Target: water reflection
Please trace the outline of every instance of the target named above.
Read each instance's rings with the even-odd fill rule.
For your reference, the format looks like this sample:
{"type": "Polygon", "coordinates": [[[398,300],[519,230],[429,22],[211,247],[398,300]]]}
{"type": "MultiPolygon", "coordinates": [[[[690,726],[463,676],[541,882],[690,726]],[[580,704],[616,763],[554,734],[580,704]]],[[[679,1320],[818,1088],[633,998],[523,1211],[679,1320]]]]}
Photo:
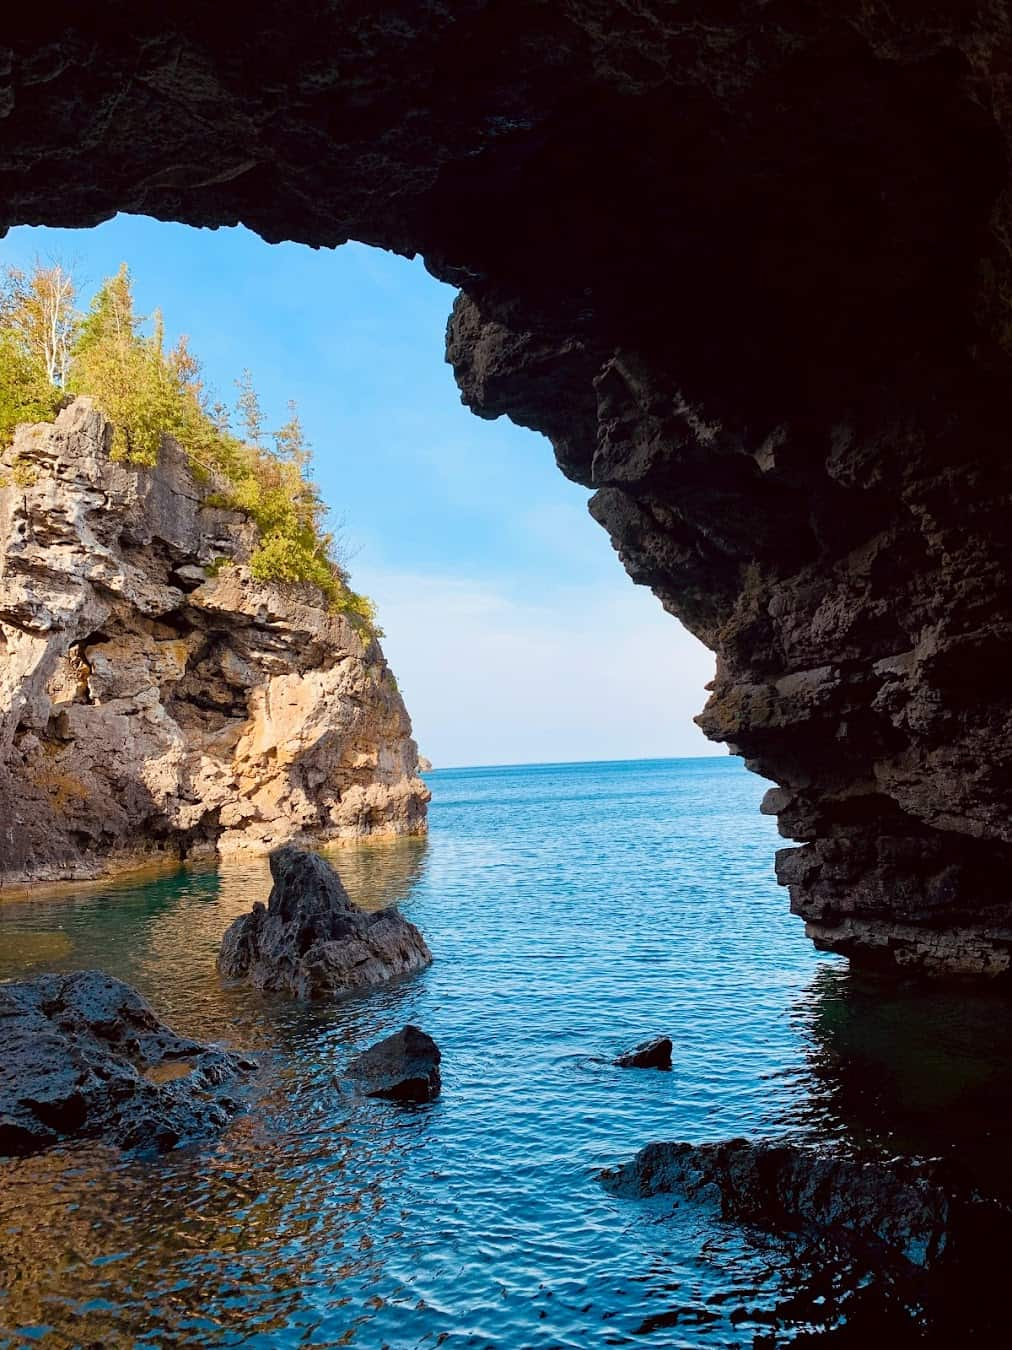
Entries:
{"type": "MultiPolygon", "coordinates": [[[[214,955],[226,925],[268,893],[266,865],[250,863],[83,890],[78,897],[0,906],[0,978],[33,968],[17,934],[64,935],[45,960],[59,970],[97,965],[137,985],[181,1032],[263,1049],[265,1067],[252,1108],[218,1143],[153,1161],[117,1157],[92,1144],[0,1166],[0,1347],[104,1345],[322,1346],[582,1349],[594,1345],[762,1348],[923,1336],[946,1321],[936,1299],[930,1318],[887,1272],[827,1248],[801,1257],[792,1242],[718,1223],[706,1207],[620,1200],[598,1185],[598,1169],[630,1156],[648,1139],[794,1135],[890,1151],[953,1151],[991,1159],[1007,1145],[1012,1023],[1002,997],[870,984],[809,948],[771,876],[775,828],[755,811],[764,785],[726,761],[566,767],[437,774],[431,839],[337,850],[333,856],[355,900],[371,907],[397,902],[424,931],[437,959],[421,976],[323,1008],[225,986],[214,973],[214,955]],[[359,1099],[341,1086],[342,1069],[353,1052],[407,1021],[423,1024],[443,1048],[444,1094],[436,1104],[407,1110],[359,1099]],[[611,1054],[661,1030],[675,1040],[671,1074],[634,1074],[611,1068],[611,1054]]],[[[950,1298],[963,1319],[951,1345],[990,1324],[992,1345],[1005,1343],[978,1290],[950,1298]]]]}
{"type": "MultiPolygon", "coordinates": [[[[136,986],[153,1000],[160,1014],[181,1033],[212,1040],[224,1038],[246,1046],[277,1042],[276,1033],[293,1014],[288,1000],[278,997],[265,1025],[264,1007],[272,1001],[229,989],[218,980],[214,967],[221,936],[230,923],[269,894],[271,882],[266,859],[223,862],[219,869],[193,866],[71,891],[52,891],[39,898],[0,903],[0,980],[42,970],[59,971],[97,967],[136,986]]],[[[339,848],[328,853],[354,901],[369,910],[408,903],[424,873],[428,842],[423,838],[402,838],[339,848]]]]}
{"type": "MultiPolygon", "coordinates": [[[[252,1108],[217,1145],[178,1151],[155,1164],[89,1143],[20,1160],[0,1161],[0,1347],[17,1346],[43,1338],[46,1346],[131,1346],[150,1336],[158,1345],[255,1344],[297,1343],[303,1328],[340,1323],[334,1338],[312,1344],[353,1344],[358,1329],[392,1298],[412,1296],[400,1280],[384,1276],[387,1243],[397,1239],[404,1169],[426,1129],[430,1108],[399,1112],[350,1094],[339,1079],[350,1052],[405,1016],[413,993],[410,979],[333,1006],[312,1007],[223,985],[212,967],[226,925],[269,891],[267,863],[256,861],[89,890],[72,903],[57,895],[0,910],[0,974],[29,972],[31,954],[44,949],[48,969],[100,966],[149,992],[162,1013],[183,1032],[260,1048],[264,1062],[252,1108]],[[321,1255],[328,1279],[320,1281],[321,1255]]],[[[356,903],[372,909],[409,901],[425,865],[424,840],[338,851],[333,859],[356,903]]]]}
{"type": "Polygon", "coordinates": [[[818,1139],[840,1139],[855,1147],[890,1153],[948,1157],[995,1193],[1012,1194],[1012,998],[1001,990],[919,982],[900,983],[850,970],[844,965],[821,968],[795,1010],[796,1024],[806,1040],[811,1090],[795,1104],[792,1120],[818,1139]]]}

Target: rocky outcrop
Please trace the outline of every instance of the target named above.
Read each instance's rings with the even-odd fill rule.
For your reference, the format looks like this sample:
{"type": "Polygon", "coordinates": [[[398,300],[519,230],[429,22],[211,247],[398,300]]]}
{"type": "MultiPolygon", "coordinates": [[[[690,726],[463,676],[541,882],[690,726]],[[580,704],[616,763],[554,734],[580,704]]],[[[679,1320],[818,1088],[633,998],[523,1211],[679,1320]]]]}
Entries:
{"type": "Polygon", "coordinates": [[[320,856],[287,845],[269,855],[273,884],[266,908],[258,901],[250,914],[237,918],[224,935],[216,964],[226,978],[248,980],[256,989],[288,992],[303,1000],[334,998],[422,969],[433,959],[419,930],[392,907],[370,913],[354,905],[334,869],[320,856]]]}
{"type": "Polygon", "coordinates": [[[368,1096],[403,1102],[425,1102],[435,1100],[441,1089],[440,1065],[441,1054],[434,1040],[418,1027],[409,1024],[400,1031],[378,1042],[354,1058],[348,1065],[348,1075],[356,1081],[361,1091],[368,1096]]]}
{"type": "Polygon", "coordinates": [[[670,1070],[672,1066],[672,1042],[669,1037],[661,1036],[644,1041],[632,1049],[617,1056],[613,1062],[615,1066],[625,1068],[645,1068],[663,1070],[670,1070]]]}
{"type": "Polygon", "coordinates": [[[95,1138],[127,1148],[170,1149],[180,1142],[218,1132],[241,1107],[233,1093],[256,1065],[251,1059],[177,1036],[157,1018],[147,1003],[130,987],[95,970],[66,975],[45,975],[29,981],[0,984],[0,1155],[24,1155],[70,1139],[95,1138]]]}
{"type": "Polygon", "coordinates": [[[740,1138],[722,1143],[697,1145],[661,1142],[646,1145],[628,1164],[602,1173],[605,1185],[619,1195],[641,1197],[672,1193],[695,1202],[716,1203],[722,1218],[776,1231],[794,1231],[811,1239],[864,1244],[917,1267],[926,1268],[973,1259],[967,1243],[983,1250],[992,1239],[1006,1243],[1012,1230],[1012,1212],[999,1203],[986,1201],[969,1189],[957,1186],[939,1163],[860,1160],[787,1143],[755,1143],[740,1138]]]}
{"type": "Polygon", "coordinates": [[[428,792],[416,774],[417,752],[406,711],[376,639],[342,615],[330,613],[315,589],[255,582],[245,564],[256,541],[255,528],[241,515],[211,505],[174,443],[166,439],[158,468],[147,469],[110,460],[108,425],[86,398],[61,411],[54,425],[20,427],[0,466],[0,684],[0,883],[88,876],[153,858],[261,852],[292,838],[309,841],[424,830],[428,792]]]}
{"type": "Polygon", "coordinates": [[[152,9],[125,33],[116,12],[74,17],[20,6],[5,25],[0,98],[3,223],[94,224],[121,209],[210,226],[243,222],[266,237],[333,246],[350,237],[424,257],[434,274],[460,288],[447,348],[466,402],[481,416],[507,415],[550,436],[563,472],[596,490],[592,507],[633,576],[717,653],[717,676],[702,725],[778,785],[766,805],[801,848],[782,854],[778,871],[815,942],[859,958],[933,970],[1012,971],[1010,707],[1010,460],[1005,448],[1012,401],[1011,25],[1004,4],[873,5],[861,0],[778,0],[761,8],[735,0],[607,5],[598,0],[364,4],[296,15],[278,0],[253,0],[239,29],[189,9],[152,9]]]}

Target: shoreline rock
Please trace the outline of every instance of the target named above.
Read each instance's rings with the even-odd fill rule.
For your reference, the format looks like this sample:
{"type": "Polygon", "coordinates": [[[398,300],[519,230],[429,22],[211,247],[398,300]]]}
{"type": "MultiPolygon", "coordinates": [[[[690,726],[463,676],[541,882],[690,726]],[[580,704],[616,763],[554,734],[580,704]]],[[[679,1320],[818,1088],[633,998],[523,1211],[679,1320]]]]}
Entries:
{"type": "Polygon", "coordinates": [[[146,1001],[131,986],[95,970],[63,975],[47,974],[29,980],[0,984],[0,1155],[22,1156],[74,1139],[96,1138],[127,1148],[150,1147],[164,1152],[183,1141],[216,1134],[243,1108],[227,1089],[247,1076],[257,1065],[251,1058],[179,1036],[161,1022],[146,1001]]]}
{"type": "Polygon", "coordinates": [[[440,1065],[441,1053],[435,1041],[417,1026],[408,1024],[398,1032],[378,1042],[354,1058],[348,1065],[347,1074],[357,1082],[362,1092],[367,1096],[403,1102],[426,1102],[435,1100],[441,1090],[440,1065]]]}
{"type": "Polygon", "coordinates": [[[251,912],[236,919],[223,936],[217,963],[218,972],[230,979],[245,979],[260,991],[282,991],[307,1000],[337,997],[424,969],[433,958],[419,930],[394,908],[369,913],[353,904],[334,868],[319,855],[288,845],[269,854],[273,885],[266,907],[258,901],[251,912]]]}
{"type": "Polygon", "coordinates": [[[724,1220],[870,1247],[924,1270],[969,1259],[995,1233],[1006,1243],[1012,1228],[1008,1207],[984,1198],[956,1179],[950,1167],[937,1160],[862,1159],[782,1141],[753,1142],[743,1138],[717,1143],[655,1142],[647,1145],[627,1163],[601,1173],[602,1183],[615,1195],[640,1198],[672,1193],[693,1202],[715,1204],[724,1220]]]}

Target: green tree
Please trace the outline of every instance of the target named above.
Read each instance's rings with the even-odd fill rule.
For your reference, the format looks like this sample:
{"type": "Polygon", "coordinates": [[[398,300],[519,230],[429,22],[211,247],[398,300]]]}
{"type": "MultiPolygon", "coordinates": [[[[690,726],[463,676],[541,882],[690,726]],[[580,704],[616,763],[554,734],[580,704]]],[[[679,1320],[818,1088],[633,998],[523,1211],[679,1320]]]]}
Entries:
{"type": "Polygon", "coordinates": [[[0,445],[9,444],[17,424],[50,419],[54,416],[62,394],[50,374],[50,356],[53,349],[47,342],[46,318],[47,284],[53,277],[38,264],[32,276],[9,266],[0,279],[0,445]]]}
{"type": "Polygon", "coordinates": [[[78,321],[75,305],[76,289],[72,274],[59,263],[45,265],[37,259],[30,275],[14,267],[7,267],[0,289],[0,327],[30,360],[41,365],[50,384],[61,387],[66,385],[78,321]]]}
{"type": "Polygon", "coordinates": [[[264,420],[258,395],[253,383],[251,372],[247,368],[235,382],[239,392],[236,407],[246,444],[261,449],[264,441],[264,420]]]}
{"type": "Polygon", "coordinates": [[[70,382],[71,390],[91,394],[113,425],[113,456],[149,466],[157,462],[163,436],[174,424],[174,383],[163,352],[164,331],[160,313],[154,316],[154,333],[146,339],[141,332],[143,318],[136,313],[129,269],[124,262],[114,277],[108,279],[98,291],[82,324],[73,355],[70,382]]]}
{"type": "Polygon", "coordinates": [[[252,574],[259,579],[287,584],[308,583],[320,589],[334,610],[346,614],[369,635],[377,632],[372,604],[349,588],[347,571],[336,558],[334,538],[324,529],[325,508],[310,472],[312,454],[295,404],[290,402],[288,420],[272,435],[273,448],[269,450],[260,400],[248,370],[236,381],[241,437],[233,434],[228,409],[208,397],[200,365],[185,337],[167,352],[161,311],[153,313],[149,333],[135,307],[130,271],[125,264],[99,288],[83,320],[74,312],[62,268],[37,269],[30,278],[9,268],[0,290],[0,439],[8,438],[19,422],[44,420],[55,415],[65,385],[71,392],[91,395],[113,427],[113,456],[133,463],[155,465],[167,434],[183,447],[195,475],[212,486],[210,499],[247,514],[256,525],[260,537],[249,561],[252,574]],[[55,333],[75,336],[63,357],[55,333]],[[62,307],[54,327],[52,303],[62,307]]]}

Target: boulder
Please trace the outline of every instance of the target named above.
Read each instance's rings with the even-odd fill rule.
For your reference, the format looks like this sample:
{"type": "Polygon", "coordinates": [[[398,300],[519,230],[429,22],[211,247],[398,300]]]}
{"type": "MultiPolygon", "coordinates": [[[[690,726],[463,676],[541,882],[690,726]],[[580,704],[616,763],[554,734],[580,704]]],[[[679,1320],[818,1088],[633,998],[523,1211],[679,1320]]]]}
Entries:
{"type": "Polygon", "coordinates": [[[943,1256],[949,1265],[957,1255],[966,1260],[968,1241],[978,1248],[980,1233],[1000,1234],[1003,1251],[1011,1231],[1007,1206],[984,1198],[956,1179],[940,1161],[863,1159],[783,1141],[757,1142],[735,1139],[718,1143],[655,1142],[647,1145],[630,1162],[602,1173],[603,1182],[613,1193],[637,1198],[669,1193],[694,1201],[716,1203],[722,1218],[772,1230],[785,1230],[851,1245],[857,1242],[919,1268],[934,1268],[943,1256]]]}
{"type": "Polygon", "coordinates": [[[621,1068],[642,1068],[662,1070],[670,1070],[672,1066],[672,1040],[665,1036],[659,1036],[641,1043],[631,1050],[619,1055],[612,1063],[621,1068]]]}
{"type": "Polygon", "coordinates": [[[127,1148],[148,1146],[164,1152],[183,1140],[209,1135],[223,1128],[240,1107],[228,1089],[257,1066],[251,1059],[178,1036],[159,1020],[145,1000],[129,986],[96,970],[48,976],[0,985],[0,1155],[24,1155],[70,1139],[97,1138],[127,1148]]]}
{"type": "Polygon", "coordinates": [[[320,999],[338,996],[425,968],[433,958],[419,930],[394,908],[368,913],[353,904],[335,870],[320,855],[287,845],[269,855],[273,883],[267,906],[257,901],[251,913],[236,920],[224,934],[217,962],[219,971],[228,978],[248,980],[258,990],[288,992],[302,999],[320,999]]]}
{"type": "Polygon", "coordinates": [[[406,1102],[424,1102],[434,1100],[441,1090],[440,1069],[441,1053],[434,1040],[418,1027],[409,1024],[398,1032],[378,1042],[352,1060],[348,1067],[348,1075],[355,1080],[365,1095],[406,1102]]]}

